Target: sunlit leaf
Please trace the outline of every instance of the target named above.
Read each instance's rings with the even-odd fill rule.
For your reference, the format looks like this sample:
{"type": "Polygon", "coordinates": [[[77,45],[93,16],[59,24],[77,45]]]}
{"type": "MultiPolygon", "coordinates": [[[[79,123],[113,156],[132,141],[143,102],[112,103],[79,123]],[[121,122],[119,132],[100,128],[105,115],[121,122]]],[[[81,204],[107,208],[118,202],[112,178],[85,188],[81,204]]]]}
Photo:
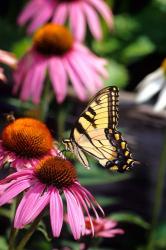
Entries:
{"type": "Polygon", "coordinates": [[[127,222],[132,223],[144,228],[145,229],[149,229],[149,223],[148,223],[140,216],[131,212],[118,212],[120,213],[115,213],[111,214],[110,218],[119,222],[127,222]]]}
{"type": "Polygon", "coordinates": [[[8,245],[5,238],[1,237],[0,238],[0,249],[3,250],[7,250],[8,249],[8,245]]]}
{"type": "Polygon", "coordinates": [[[112,60],[110,60],[108,65],[107,67],[109,75],[109,77],[105,82],[105,86],[110,86],[111,84],[115,84],[120,88],[122,88],[126,86],[128,82],[129,78],[129,75],[127,70],[123,65],[116,62],[112,60]]]}
{"type": "Polygon", "coordinates": [[[160,247],[159,248],[164,250],[165,248],[166,250],[166,221],[164,222],[157,227],[155,237],[155,243],[156,247],[160,247]]]}
{"type": "Polygon", "coordinates": [[[100,205],[104,207],[105,206],[109,206],[113,204],[118,204],[120,201],[120,199],[115,197],[112,197],[108,196],[110,197],[95,195],[97,196],[95,196],[97,201],[98,201],[100,205]]]}
{"type": "Polygon", "coordinates": [[[31,38],[29,37],[25,37],[18,41],[13,44],[12,49],[13,53],[15,53],[18,58],[19,58],[24,55],[27,50],[31,47],[31,38]]]}
{"type": "Polygon", "coordinates": [[[151,40],[147,37],[142,36],[137,39],[132,43],[125,48],[122,53],[122,60],[125,62],[131,62],[140,59],[138,58],[147,55],[151,53],[155,50],[155,46],[151,40]]]}

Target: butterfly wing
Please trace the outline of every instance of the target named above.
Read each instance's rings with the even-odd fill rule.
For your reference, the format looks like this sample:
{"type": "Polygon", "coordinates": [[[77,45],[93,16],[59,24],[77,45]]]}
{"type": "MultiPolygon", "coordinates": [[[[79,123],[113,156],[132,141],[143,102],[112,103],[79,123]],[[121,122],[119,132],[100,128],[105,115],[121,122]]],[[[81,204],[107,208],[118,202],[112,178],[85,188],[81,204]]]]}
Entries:
{"type": "Polygon", "coordinates": [[[117,131],[118,119],[118,107],[119,99],[118,101],[119,94],[118,87],[113,86],[102,89],[91,99],[86,108],[82,113],[76,122],[74,127],[71,133],[70,140],[74,146],[74,152],[79,159],[83,165],[87,164],[87,160],[84,153],[88,153],[98,160],[101,165],[107,168],[114,170],[121,171],[126,171],[133,162],[131,155],[129,151],[126,143],[121,136],[120,132],[117,131]],[[79,156],[78,156],[76,151],[79,151],[79,156]],[[80,155],[82,156],[80,160],[80,155]],[[79,148],[79,150],[76,149],[79,148]]]}

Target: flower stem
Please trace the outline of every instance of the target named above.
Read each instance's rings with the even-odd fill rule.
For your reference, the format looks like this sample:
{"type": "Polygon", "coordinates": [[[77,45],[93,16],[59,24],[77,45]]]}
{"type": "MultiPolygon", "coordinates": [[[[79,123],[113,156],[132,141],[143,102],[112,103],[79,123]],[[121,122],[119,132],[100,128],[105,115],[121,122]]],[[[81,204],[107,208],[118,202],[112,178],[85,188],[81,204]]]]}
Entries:
{"type": "MultiPolygon", "coordinates": [[[[18,231],[18,229],[15,229],[14,226],[14,222],[11,222],[12,225],[11,228],[9,239],[9,246],[8,250],[15,250],[15,241],[18,231]]],[[[18,205],[20,200],[22,196],[21,194],[19,195],[18,195],[16,199],[13,202],[11,208],[10,214],[10,218],[13,218],[16,212],[17,205],[18,205]]]]}
{"type": "Polygon", "coordinates": [[[18,229],[16,229],[13,227],[12,227],[10,232],[9,241],[9,246],[8,250],[15,250],[15,239],[18,232],[18,229]]]}
{"type": "Polygon", "coordinates": [[[155,236],[155,232],[158,220],[158,218],[160,211],[162,201],[164,185],[164,179],[166,171],[166,131],[165,129],[164,136],[164,141],[160,159],[160,162],[158,172],[157,181],[155,189],[154,200],[154,204],[152,212],[152,217],[151,228],[149,236],[149,242],[148,240],[147,250],[155,250],[155,239],[154,241],[155,236]]]}
{"type": "Polygon", "coordinates": [[[37,227],[39,222],[40,222],[41,218],[41,216],[38,216],[31,225],[27,231],[24,236],[21,240],[16,248],[16,250],[23,250],[25,246],[33,234],[37,227]]]}
{"type": "Polygon", "coordinates": [[[45,121],[47,116],[47,114],[49,107],[51,101],[53,97],[53,93],[54,92],[50,91],[50,82],[48,79],[47,82],[46,82],[44,91],[40,105],[40,119],[43,121],[45,121]]]}

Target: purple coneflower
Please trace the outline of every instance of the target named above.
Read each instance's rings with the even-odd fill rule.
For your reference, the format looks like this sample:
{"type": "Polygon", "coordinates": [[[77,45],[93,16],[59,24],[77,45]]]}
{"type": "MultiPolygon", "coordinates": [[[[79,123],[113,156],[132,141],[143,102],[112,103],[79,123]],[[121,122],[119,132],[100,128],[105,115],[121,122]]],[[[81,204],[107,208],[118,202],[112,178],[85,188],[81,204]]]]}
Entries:
{"type": "MultiPolygon", "coordinates": [[[[124,234],[124,230],[118,228],[114,228],[117,226],[117,222],[114,221],[110,219],[106,218],[101,218],[97,219],[95,218],[91,218],[93,223],[94,229],[94,233],[95,237],[99,237],[110,238],[114,237],[119,234],[124,234]]],[[[91,228],[90,223],[88,216],[85,221],[86,222],[86,226],[85,235],[91,235],[92,233],[92,232],[91,228]]]]}
{"type": "Polygon", "coordinates": [[[90,206],[98,218],[98,214],[94,206],[96,206],[103,212],[101,208],[89,191],[82,186],[78,181],[76,171],[73,165],[67,160],[59,157],[47,156],[39,161],[34,168],[28,169],[23,169],[18,172],[11,175],[0,181],[0,191],[2,194],[0,197],[0,205],[3,205],[24,191],[23,197],[17,208],[14,221],[14,228],[22,228],[26,225],[34,221],[42,212],[49,203],[50,210],[50,217],[53,236],[58,237],[60,234],[64,218],[63,213],[63,202],[61,196],[64,195],[67,205],[67,218],[72,232],[75,239],[79,239],[81,235],[84,235],[86,230],[85,219],[83,211],[85,211],[89,218],[92,234],[94,234],[94,229],[92,220],[88,210],[90,206]]]}
{"type": "Polygon", "coordinates": [[[36,32],[33,39],[33,46],[19,62],[15,75],[14,94],[21,88],[20,97],[23,100],[28,100],[30,97],[34,103],[39,103],[41,97],[46,75],[48,75],[51,81],[58,102],[61,103],[67,95],[67,85],[69,78],[79,99],[84,100],[88,99],[88,93],[93,94],[104,85],[103,84],[101,77],[107,77],[107,72],[105,68],[106,60],[99,58],[91,52],[84,46],[74,40],[71,34],[64,26],[52,24],[47,24],[36,32]]]}
{"type": "Polygon", "coordinates": [[[45,23],[50,20],[55,23],[64,24],[68,18],[68,20],[75,38],[81,41],[85,38],[86,28],[87,23],[92,34],[96,39],[100,40],[102,37],[102,31],[98,14],[102,16],[105,21],[108,25],[110,29],[112,29],[113,23],[113,18],[111,10],[109,6],[102,0],[70,0],[66,1],[62,0],[32,0],[29,1],[20,15],[18,19],[18,22],[21,26],[30,21],[28,28],[28,33],[32,33],[38,28],[45,23]]]}
{"type": "Polygon", "coordinates": [[[53,138],[51,134],[45,124],[35,119],[29,118],[20,118],[13,121],[6,126],[3,130],[1,135],[0,146],[0,164],[1,168],[5,163],[11,163],[11,166],[16,168],[18,170],[21,168],[28,168],[32,167],[35,163],[39,161],[40,158],[46,155],[58,155],[58,150],[54,148],[53,143],[53,138]]]}

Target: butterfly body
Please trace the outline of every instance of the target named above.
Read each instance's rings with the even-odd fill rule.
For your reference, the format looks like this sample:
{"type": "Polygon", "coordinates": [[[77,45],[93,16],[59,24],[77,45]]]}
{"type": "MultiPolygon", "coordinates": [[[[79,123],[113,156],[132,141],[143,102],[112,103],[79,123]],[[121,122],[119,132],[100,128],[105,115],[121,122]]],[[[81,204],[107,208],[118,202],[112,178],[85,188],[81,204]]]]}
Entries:
{"type": "Polygon", "coordinates": [[[129,169],[136,163],[133,159],[127,145],[127,142],[122,138],[121,133],[117,130],[118,118],[118,100],[119,92],[117,87],[113,86],[102,89],[96,94],[90,101],[86,108],[82,113],[76,122],[74,127],[71,132],[69,139],[62,140],[65,145],[66,145],[66,149],[71,151],[85,167],[89,168],[88,160],[87,159],[86,154],[91,155],[98,160],[100,164],[104,167],[121,172],[129,169]]]}

